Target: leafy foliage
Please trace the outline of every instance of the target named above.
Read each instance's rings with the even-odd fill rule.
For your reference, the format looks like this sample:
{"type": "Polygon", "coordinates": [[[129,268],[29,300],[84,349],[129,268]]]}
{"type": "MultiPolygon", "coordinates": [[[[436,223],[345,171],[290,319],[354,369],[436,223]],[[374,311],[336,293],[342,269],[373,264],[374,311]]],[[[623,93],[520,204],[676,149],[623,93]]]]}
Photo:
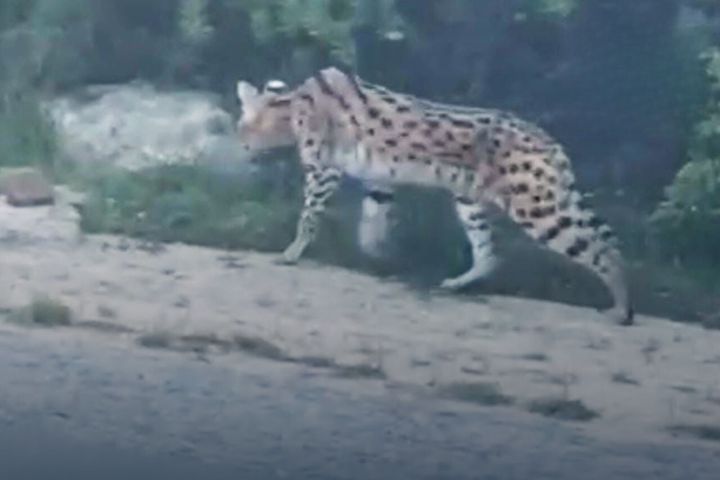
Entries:
{"type": "Polygon", "coordinates": [[[576,11],[581,0],[528,0],[526,7],[531,13],[546,16],[561,18],[567,17],[576,11]]]}
{"type": "Polygon", "coordinates": [[[720,242],[720,49],[712,48],[702,55],[706,65],[710,96],[704,116],[697,126],[689,155],[691,160],[678,172],[673,182],[666,190],[664,200],[650,218],[651,223],[657,230],[663,247],[667,252],[685,260],[703,263],[709,260],[714,264],[720,261],[720,250],[716,247],[720,242]]]}
{"type": "Polygon", "coordinates": [[[352,34],[356,19],[356,8],[361,13],[364,19],[370,19],[378,29],[394,27],[398,29],[401,23],[391,0],[250,0],[237,0],[237,4],[242,5],[251,14],[253,31],[257,39],[265,43],[277,41],[280,37],[293,44],[303,46],[309,45],[328,50],[336,61],[349,65],[353,64],[355,56],[355,47],[352,34]]]}

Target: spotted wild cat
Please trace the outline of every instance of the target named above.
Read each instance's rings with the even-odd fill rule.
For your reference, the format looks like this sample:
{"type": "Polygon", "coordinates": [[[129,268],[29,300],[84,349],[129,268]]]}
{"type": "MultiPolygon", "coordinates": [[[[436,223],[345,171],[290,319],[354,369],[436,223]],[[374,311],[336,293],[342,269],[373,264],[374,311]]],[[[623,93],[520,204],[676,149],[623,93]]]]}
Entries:
{"type": "Polygon", "coordinates": [[[486,214],[488,207],[496,205],[538,242],[588,268],[603,280],[615,301],[610,313],[619,323],[630,324],[633,317],[620,254],[610,228],[589,209],[576,189],[570,163],[561,146],[539,128],[507,112],[442,104],[391,91],[334,68],[321,70],[292,91],[281,81],[269,81],[262,92],[245,81],[238,82],[238,96],[244,110],[237,125],[241,145],[251,153],[276,147],[297,145],[305,174],[305,199],[295,238],[282,255],[285,262],[295,263],[316,234],[320,215],[344,174],[361,179],[367,188],[363,208],[381,216],[393,201],[393,185],[412,184],[448,189],[454,195],[456,210],[472,248],[472,266],[459,277],[446,279],[442,284],[443,288],[456,289],[487,276],[495,266],[490,228],[486,214]]]}

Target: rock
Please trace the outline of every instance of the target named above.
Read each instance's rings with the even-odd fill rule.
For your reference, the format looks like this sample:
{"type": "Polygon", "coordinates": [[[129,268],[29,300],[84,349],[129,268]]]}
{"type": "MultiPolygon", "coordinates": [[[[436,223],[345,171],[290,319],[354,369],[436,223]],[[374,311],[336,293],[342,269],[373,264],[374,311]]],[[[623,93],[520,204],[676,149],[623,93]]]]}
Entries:
{"type": "Polygon", "coordinates": [[[211,93],[200,91],[171,91],[157,89],[151,85],[135,82],[125,85],[91,86],[77,93],[56,98],[45,104],[59,135],[61,155],[87,168],[114,167],[131,170],[138,170],[165,164],[201,164],[213,167],[232,167],[234,171],[250,176],[254,170],[243,151],[238,146],[234,134],[234,121],[232,115],[222,108],[220,99],[211,93]]]}
{"type": "Polygon", "coordinates": [[[0,174],[0,194],[5,195],[8,204],[15,207],[22,207],[54,204],[54,195],[53,186],[43,173],[38,170],[32,169],[14,169],[0,174]]]}

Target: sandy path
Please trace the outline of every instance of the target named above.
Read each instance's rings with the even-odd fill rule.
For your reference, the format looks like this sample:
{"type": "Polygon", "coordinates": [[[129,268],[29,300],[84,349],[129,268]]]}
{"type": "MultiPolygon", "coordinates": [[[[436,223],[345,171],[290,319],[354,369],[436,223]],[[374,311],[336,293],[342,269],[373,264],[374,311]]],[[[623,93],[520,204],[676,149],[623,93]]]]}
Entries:
{"type": "Polygon", "coordinates": [[[116,336],[99,339],[95,333],[69,330],[25,330],[0,325],[0,377],[4,383],[0,397],[0,477],[11,479],[93,479],[164,478],[222,480],[278,480],[282,479],[349,480],[377,479],[456,480],[498,479],[507,480],[605,480],[610,479],[715,480],[720,463],[720,449],[680,441],[655,443],[596,439],[570,425],[519,412],[514,407],[480,408],[440,402],[370,380],[336,380],[308,367],[237,355],[213,357],[210,361],[198,361],[189,355],[134,348],[116,336]]]}
{"type": "Polygon", "coordinates": [[[0,309],[8,311],[28,303],[34,294],[46,294],[61,299],[74,310],[77,320],[115,331],[113,335],[78,330],[75,335],[90,335],[97,341],[122,341],[135,351],[139,337],[175,346],[182,336],[191,338],[202,359],[218,358],[212,351],[240,336],[263,338],[280,348],[285,356],[342,365],[366,365],[386,374],[385,386],[401,386],[409,391],[431,393],[451,382],[483,382],[494,384],[515,401],[512,408],[522,412],[529,401],[549,396],[578,399],[600,414],[599,418],[577,427],[595,436],[661,442],[694,441],[674,438],[665,430],[672,425],[720,425],[720,332],[641,316],[637,327],[623,328],[611,325],[602,315],[583,308],[505,297],[476,298],[413,292],[401,284],[307,261],[296,267],[275,266],[272,256],[246,252],[224,252],[175,244],[156,251],[133,241],[103,236],[86,237],[78,233],[75,211],[63,201],[54,207],[19,210],[0,204],[0,293],[0,309]]]}

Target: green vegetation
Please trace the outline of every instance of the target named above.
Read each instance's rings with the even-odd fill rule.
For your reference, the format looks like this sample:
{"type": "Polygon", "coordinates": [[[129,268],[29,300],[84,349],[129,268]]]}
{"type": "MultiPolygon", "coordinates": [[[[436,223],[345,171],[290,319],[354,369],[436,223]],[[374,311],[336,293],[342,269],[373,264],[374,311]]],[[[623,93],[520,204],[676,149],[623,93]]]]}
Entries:
{"type": "Polygon", "coordinates": [[[708,80],[709,100],[702,118],[695,127],[689,154],[690,161],[682,167],[665,193],[666,198],[650,218],[651,223],[657,232],[663,253],[671,255],[678,260],[697,265],[709,264],[716,265],[720,264],[720,251],[717,247],[720,242],[720,48],[712,48],[703,54],[708,80]]]}
{"type": "Polygon", "coordinates": [[[438,389],[440,395],[445,398],[488,406],[508,405],[513,403],[513,399],[503,393],[498,385],[492,383],[480,382],[465,383],[464,381],[440,386],[438,389]]]}
{"type": "Polygon", "coordinates": [[[720,426],[708,425],[677,425],[669,428],[670,432],[677,435],[684,435],[694,437],[703,440],[715,442],[720,442],[720,426]]]}
{"type": "Polygon", "coordinates": [[[639,386],[641,383],[629,374],[623,371],[619,371],[612,374],[611,378],[612,382],[620,384],[639,386]]]}
{"type": "Polygon", "coordinates": [[[179,352],[208,353],[211,349],[224,353],[238,352],[261,358],[282,361],[291,361],[290,357],[279,347],[262,338],[237,334],[229,338],[222,338],[212,333],[203,333],[180,335],[164,331],[155,331],[140,335],[136,340],[139,345],[149,349],[168,350],[179,352]]]}
{"type": "Polygon", "coordinates": [[[71,325],[73,320],[73,315],[71,309],[59,300],[44,296],[38,296],[28,305],[11,312],[8,316],[8,320],[13,323],[26,326],[49,327],[58,327],[71,325]]]}
{"type": "Polygon", "coordinates": [[[529,403],[528,408],[530,412],[561,420],[572,421],[590,421],[600,416],[600,414],[586,406],[581,400],[572,400],[565,398],[551,398],[536,399],[529,403]]]}
{"type": "Polygon", "coordinates": [[[192,166],[169,165],[157,167],[138,172],[113,172],[81,181],[89,190],[89,197],[82,210],[81,227],[88,233],[112,233],[137,237],[156,242],[181,242],[221,248],[250,248],[268,251],[278,251],[291,241],[300,202],[286,200],[287,192],[277,192],[261,182],[245,183],[241,177],[192,166]]]}

